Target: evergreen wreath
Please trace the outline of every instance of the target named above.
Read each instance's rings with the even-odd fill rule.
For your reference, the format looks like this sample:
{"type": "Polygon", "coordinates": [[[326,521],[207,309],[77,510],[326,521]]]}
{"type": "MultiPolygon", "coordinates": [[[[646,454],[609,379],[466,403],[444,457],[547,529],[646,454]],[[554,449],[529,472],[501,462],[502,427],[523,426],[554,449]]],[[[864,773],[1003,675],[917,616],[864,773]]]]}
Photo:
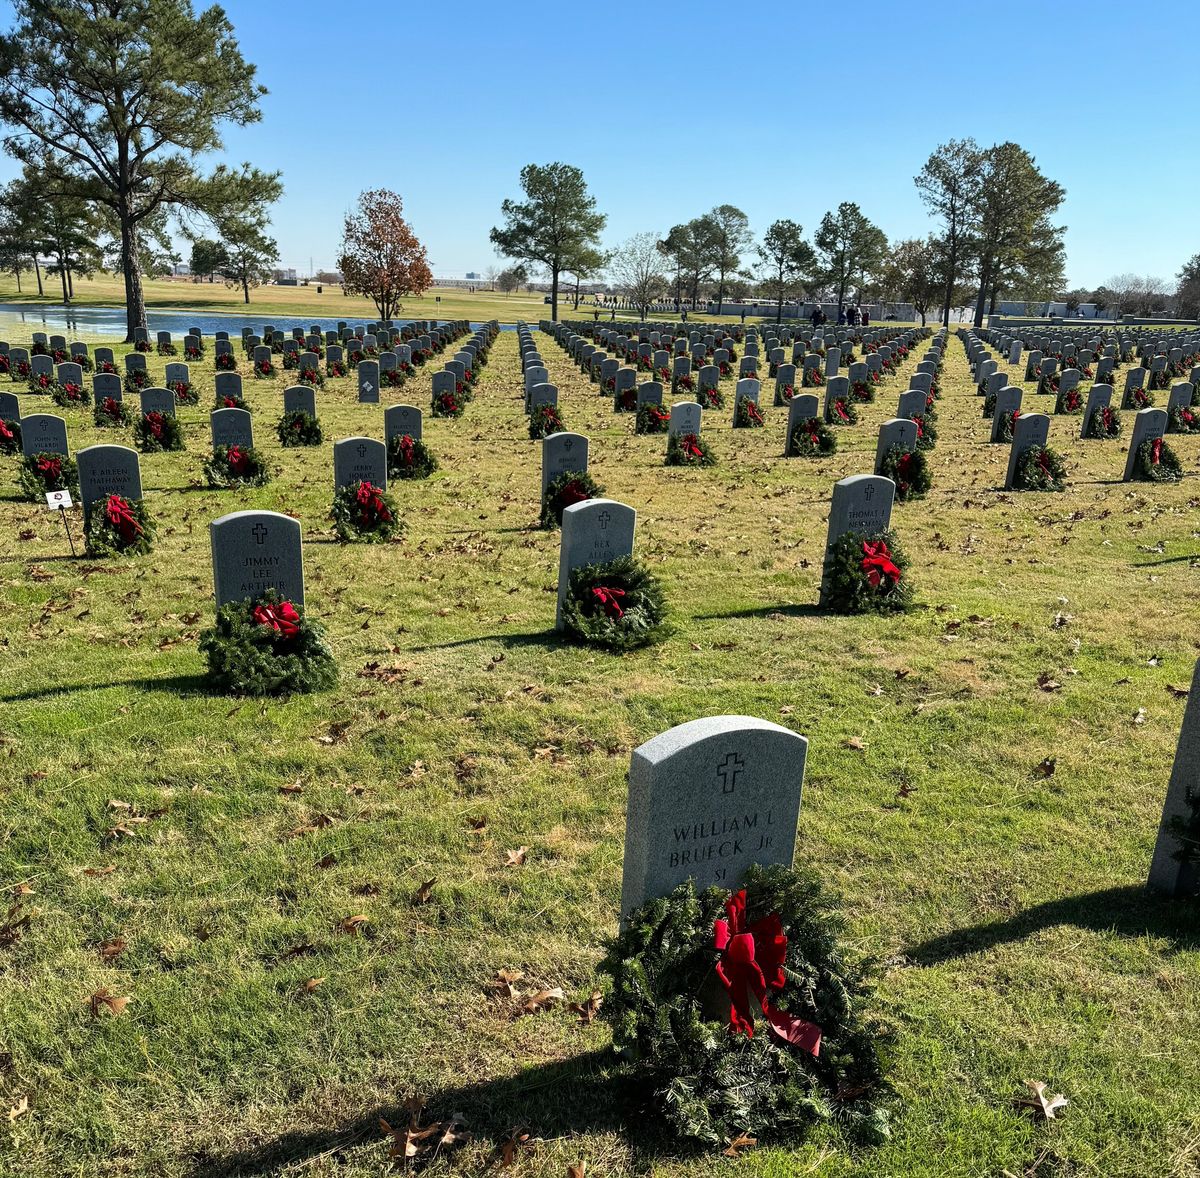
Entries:
{"type": "Polygon", "coordinates": [[[211,456],[203,465],[203,472],[210,487],[220,489],[266,485],[270,480],[271,476],[263,455],[254,447],[235,445],[215,447],[211,456]]]}
{"type": "Polygon", "coordinates": [[[408,434],[392,436],[389,440],[387,450],[387,469],[389,478],[408,479],[424,479],[438,469],[438,464],[436,459],[421,439],[415,439],[408,434]]]}
{"type": "Polygon", "coordinates": [[[774,403],[776,407],[781,407],[791,402],[795,396],[795,388],[793,384],[783,384],[781,385],[777,383],[774,398],[774,403]]]}
{"type": "Polygon", "coordinates": [[[26,360],[10,361],[9,377],[11,381],[16,382],[23,380],[28,381],[32,371],[30,362],[26,360]]]}
{"type": "Polygon", "coordinates": [[[912,605],[912,587],[908,577],[908,560],[898,546],[893,531],[887,530],[868,534],[852,531],[843,534],[829,550],[826,569],[826,606],[831,612],[847,614],[906,612],[912,605]]]}
{"type": "Polygon", "coordinates": [[[47,492],[67,490],[77,498],[79,491],[76,462],[68,456],[49,452],[40,452],[24,456],[18,478],[18,485],[25,499],[42,503],[47,492]]]}
{"type": "Polygon", "coordinates": [[[1124,391],[1121,408],[1130,408],[1138,410],[1154,406],[1154,399],[1152,395],[1140,386],[1135,388],[1124,391]]]}
{"type": "Polygon", "coordinates": [[[336,532],[342,541],[387,542],[403,530],[394,501],[388,493],[366,480],[339,487],[336,491],[331,512],[336,532]]]}
{"type": "Polygon", "coordinates": [[[818,366],[807,366],[803,369],[802,378],[802,388],[824,387],[825,379],[818,366]]]}
{"type": "Polygon", "coordinates": [[[937,439],[937,432],[934,421],[928,413],[922,414],[912,414],[911,419],[917,426],[917,448],[922,451],[929,451],[935,447],[937,439]]]}
{"type": "Polygon", "coordinates": [[[236,358],[232,352],[216,354],[214,367],[216,371],[237,371],[237,363],[236,358]]]}
{"type": "Polygon", "coordinates": [[[719,387],[714,386],[708,388],[702,387],[697,391],[697,402],[705,409],[719,409],[725,406],[724,396],[719,387]]]}
{"type": "Polygon", "coordinates": [[[707,441],[696,433],[678,433],[669,437],[666,454],[665,464],[669,466],[685,466],[708,467],[715,466],[717,459],[707,441]]]}
{"type": "Polygon", "coordinates": [[[614,391],[613,402],[614,413],[630,412],[637,412],[637,392],[636,387],[631,386],[623,389],[618,392],[614,391]]]}
{"type": "Polygon", "coordinates": [[[176,404],[193,406],[199,404],[199,392],[193,386],[189,380],[172,381],[167,386],[175,395],[176,404]]]}
{"type": "Polygon", "coordinates": [[[908,450],[899,445],[893,445],[886,452],[881,462],[879,473],[895,482],[897,500],[902,502],[923,498],[933,484],[925,453],[922,449],[908,450]]]}
{"type": "Polygon", "coordinates": [[[1084,409],[1084,402],[1082,394],[1078,388],[1058,392],[1054,413],[1064,415],[1081,415],[1084,409]]]}
{"type": "Polygon", "coordinates": [[[856,425],[859,420],[859,414],[856,406],[848,396],[839,396],[829,401],[825,414],[825,420],[830,424],[842,426],[849,426],[856,425]]]}
{"type": "Polygon", "coordinates": [[[58,383],[51,394],[54,404],[62,408],[73,408],[92,404],[92,396],[83,385],[72,382],[58,383]]]}
{"type": "Polygon", "coordinates": [[[227,694],[256,696],[311,692],[329,689],[337,682],[337,666],[322,626],[306,617],[303,609],[284,599],[273,589],[255,599],[227,603],[219,609],[214,626],[204,631],[199,640],[199,650],[207,659],[209,681],[214,689],[227,694]]]}
{"type": "Polygon", "coordinates": [[[380,374],[380,379],[381,387],[396,388],[400,388],[406,383],[407,377],[404,371],[398,367],[382,370],[380,374]]]}
{"type": "Polygon", "coordinates": [[[1170,412],[1168,426],[1168,432],[1188,434],[1200,432],[1200,415],[1189,406],[1183,406],[1175,405],[1170,412]]]}
{"type": "Polygon", "coordinates": [[[163,451],[180,451],[185,448],[181,428],[176,418],[170,414],[153,411],[142,416],[134,425],[134,442],[143,453],[151,453],[163,451]]]}
{"type": "Polygon", "coordinates": [[[991,419],[994,417],[998,396],[997,392],[991,392],[984,395],[982,411],[982,415],[984,419],[991,419]]]}
{"type": "Polygon", "coordinates": [[[290,412],[285,412],[278,423],[276,431],[281,445],[288,448],[320,445],[323,440],[323,431],[318,419],[303,410],[295,410],[290,412]]]}
{"type": "Polygon", "coordinates": [[[158,342],[156,349],[159,356],[174,356],[178,353],[174,344],[170,342],[158,342]]]}
{"type": "Polygon", "coordinates": [[[126,392],[137,392],[150,386],[150,377],[148,371],[141,369],[134,369],[126,372],[123,384],[126,392]]]}
{"type": "Polygon", "coordinates": [[[607,562],[583,566],[571,572],[563,610],[563,618],[567,632],[580,641],[618,652],[628,651],[658,640],[667,634],[665,594],[661,582],[642,564],[630,555],[607,562]]]}
{"type": "Polygon", "coordinates": [[[256,379],[268,379],[274,376],[274,368],[270,359],[264,359],[253,364],[253,374],[256,379]]]}
{"type": "Polygon", "coordinates": [[[1121,420],[1120,411],[1109,406],[1102,405],[1094,409],[1088,423],[1085,436],[1089,439],[1107,440],[1118,437],[1121,431],[1121,420]]]}
{"type": "Polygon", "coordinates": [[[635,431],[638,435],[648,434],[660,434],[665,432],[669,429],[670,413],[660,405],[648,402],[643,404],[638,408],[636,420],[635,431]]]}
{"type": "Polygon", "coordinates": [[[766,424],[757,403],[748,397],[743,397],[738,403],[734,417],[733,428],[763,428],[766,424]]]}
{"type": "Polygon", "coordinates": [[[850,394],[853,399],[861,403],[874,403],[876,396],[874,384],[869,380],[856,380],[851,383],[850,394]]]}
{"type": "Polygon", "coordinates": [[[610,1024],[622,1071],[678,1137],[716,1147],[745,1136],[795,1137],[824,1122],[834,1121],[861,1143],[876,1143],[888,1136],[892,1090],[884,1078],[879,1046],[887,1033],[862,1011],[870,992],[867,969],[844,948],[845,923],[834,900],[810,869],[751,866],[737,894],[714,886],[698,893],[692,880],[631,912],[598,967],[611,984],[600,1014],[610,1024]],[[729,1009],[728,1017],[716,1016],[714,1009],[729,1009]]]}
{"type": "Polygon", "coordinates": [[[90,373],[94,366],[90,356],[85,352],[80,352],[69,357],[71,361],[78,364],[84,373],[90,373]]]}
{"type": "Polygon", "coordinates": [[[335,360],[327,360],[326,367],[326,376],[333,378],[344,377],[347,373],[347,369],[344,361],[333,359],[335,360]]]}
{"type": "Polygon", "coordinates": [[[215,403],[215,409],[235,408],[249,411],[249,407],[243,397],[236,394],[226,393],[219,396],[215,403]]]}
{"type": "Polygon", "coordinates": [[[93,503],[85,534],[86,549],[91,556],[138,555],[150,553],[155,535],[155,528],[142,499],[128,499],[116,494],[112,494],[93,503]]]}
{"type": "Polygon", "coordinates": [[[0,419],[0,455],[11,456],[20,453],[22,448],[22,433],[19,421],[10,419],[0,419]]]}
{"type": "Polygon", "coordinates": [[[1001,413],[1001,419],[996,431],[996,441],[1000,443],[1010,443],[1013,439],[1016,419],[1021,415],[1018,409],[1001,413]]]}
{"type": "Polygon", "coordinates": [[[444,391],[433,395],[431,406],[432,414],[437,417],[456,418],[461,416],[465,408],[465,402],[453,391],[444,391]]]}
{"type": "Polygon", "coordinates": [[[561,526],[562,514],[566,508],[580,502],[604,496],[604,488],[586,472],[567,471],[559,475],[549,483],[542,497],[540,520],[540,527],[552,528],[561,526]]]}
{"type": "Polygon", "coordinates": [[[836,452],[838,444],[836,433],[820,418],[799,419],[789,441],[788,455],[802,457],[824,457],[836,452]]]}
{"type": "Polygon", "coordinates": [[[47,395],[54,396],[58,389],[58,383],[53,374],[31,372],[28,377],[27,384],[28,391],[32,394],[47,395]]]}
{"type": "Polygon", "coordinates": [[[538,440],[560,432],[565,432],[566,428],[557,406],[548,404],[541,404],[534,408],[529,419],[528,432],[531,440],[538,440]]]}
{"type": "Polygon", "coordinates": [[[1066,483],[1066,467],[1061,455],[1049,447],[1036,445],[1027,448],[1019,455],[1014,473],[1013,484],[1015,489],[1026,491],[1064,491],[1066,483]]]}
{"type": "Polygon", "coordinates": [[[131,424],[132,418],[127,406],[123,401],[113,397],[103,397],[96,402],[93,413],[94,424],[101,428],[123,427],[131,424]]]}
{"type": "Polygon", "coordinates": [[[1059,390],[1060,380],[1061,373],[1056,371],[1053,375],[1044,375],[1040,377],[1037,392],[1044,395],[1057,394],[1059,390]]]}
{"type": "Polygon", "coordinates": [[[1133,470],[1133,478],[1140,481],[1171,482],[1178,481],[1182,476],[1182,466],[1180,460],[1163,438],[1145,440],[1138,448],[1133,470]]]}

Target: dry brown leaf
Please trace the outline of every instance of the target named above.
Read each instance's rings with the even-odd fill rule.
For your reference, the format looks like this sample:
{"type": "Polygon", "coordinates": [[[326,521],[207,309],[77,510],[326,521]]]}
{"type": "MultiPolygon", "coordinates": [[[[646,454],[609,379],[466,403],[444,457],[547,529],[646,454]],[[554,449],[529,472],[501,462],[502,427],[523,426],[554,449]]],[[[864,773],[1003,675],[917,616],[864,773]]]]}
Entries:
{"type": "Polygon", "coordinates": [[[127,943],[122,937],[116,937],[99,944],[97,950],[102,960],[108,962],[114,960],[128,948],[127,943]]]}
{"type": "Polygon", "coordinates": [[[860,737],[852,737],[842,740],[842,747],[857,750],[865,750],[866,744],[864,740],[860,737]]]}
{"type": "Polygon", "coordinates": [[[1041,778],[1049,778],[1056,772],[1056,757],[1047,757],[1033,770],[1033,776],[1041,778]]]}
{"type": "Polygon", "coordinates": [[[30,1111],[29,1099],[27,1095],[22,1095],[17,1100],[15,1104],[8,1110],[8,1119],[11,1124],[30,1111]]]}
{"type": "Polygon", "coordinates": [[[357,914],[348,916],[341,921],[339,925],[342,932],[355,936],[359,935],[361,929],[368,921],[368,916],[364,914],[357,914]]]}
{"type": "Polygon", "coordinates": [[[1190,693],[1190,689],[1183,688],[1168,684],[1166,688],[1173,698],[1180,699],[1187,699],[1190,693]]]}
{"type": "Polygon", "coordinates": [[[567,1007],[571,1012],[579,1014],[583,1025],[590,1025],[594,1020],[603,1002],[603,996],[601,991],[595,989],[584,1003],[572,1003],[567,1007]]]}
{"type": "Polygon", "coordinates": [[[565,995],[561,988],[556,987],[549,989],[543,989],[535,992],[531,992],[527,995],[522,1007],[525,1012],[532,1014],[564,1000],[565,995]]]}
{"type": "Polygon", "coordinates": [[[1026,1081],[1026,1085],[1030,1088],[1034,1095],[1030,1097],[1018,1099],[1016,1103],[1021,1107],[1028,1108],[1043,1119],[1056,1119],[1057,1112],[1069,1103],[1067,1098],[1060,1094],[1049,1096],[1046,1092],[1047,1084],[1041,1081],[1026,1081]]]}
{"type": "Polygon", "coordinates": [[[278,787],[279,792],[285,794],[298,794],[304,791],[302,783],[299,779],[289,784],[282,785],[278,787]]]}
{"type": "Polygon", "coordinates": [[[527,855],[529,848],[526,846],[522,846],[517,849],[509,849],[506,853],[507,857],[505,867],[521,866],[525,864],[527,855]]]}
{"type": "Polygon", "coordinates": [[[108,865],[108,866],[97,868],[91,867],[83,869],[83,875],[94,877],[104,876],[112,873],[116,870],[115,865],[108,865]]]}
{"type": "Polygon", "coordinates": [[[722,1153],[726,1156],[734,1158],[739,1157],[742,1150],[753,1148],[757,1146],[757,1139],[743,1134],[731,1140],[728,1146],[722,1153]]]}
{"type": "Polygon", "coordinates": [[[107,989],[103,988],[94,993],[88,1000],[92,1016],[99,1017],[102,1009],[107,1008],[114,1017],[120,1015],[131,1000],[129,996],[121,997],[111,994],[107,989]]]}
{"type": "Polygon", "coordinates": [[[34,894],[34,888],[26,883],[22,883],[13,887],[12,894],[16,897],[24,897],[34,894]]]}
{"type": "Polygon", "coordinates": [[[1037,682],[1041,690],[1045,692],[1054,692],[1062,689],[1062,684],[1056,680],[1047,672],[1043,672],[1038,675],[1037,682]]]}
{"type": "Polygon", "coordinates": [[[412,897],[412,902],[414,906],[419,906],[424,905],[430,902],[433,890],[436,883],[436,878],[431,878],[421,884],[412,897]]]}
{"type": "Polygon", "coordinates": [[[506,1168],[514,1165],[519,1151],[529,1149],[531,1145],[531,1136],[528,1132],[519,1134],[515,1133],[501,1146],[501,1159],[500,1164],[501,1168],[506,1168]]]}
{"type": "Polygon", "coordinates": [[[567,1178],[585,1178],[585,1171],[586,1163],[582,1161],[569,1165],[567,1169],[567,1178]]]}
{"type": "Polygon", "coordinates": [[[302,992],[307,994],[311,993],[324,983],[325,977],[309,977],[305,982],[301,988],[302,992]]]}

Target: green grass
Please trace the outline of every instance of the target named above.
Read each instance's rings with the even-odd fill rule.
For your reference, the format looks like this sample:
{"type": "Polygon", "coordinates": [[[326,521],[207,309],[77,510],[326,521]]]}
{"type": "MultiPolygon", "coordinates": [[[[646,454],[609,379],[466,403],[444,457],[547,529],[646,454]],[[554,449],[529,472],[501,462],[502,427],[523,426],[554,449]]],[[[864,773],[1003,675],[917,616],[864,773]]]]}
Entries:
{"type": "MultiPolygon", "coordinates": [[[[734,433],[716,412],[705,423],[721,463],[709,472],[665,468],[663,437],[637,438],[549,339],[541,342],[568,425],[592,437],[592,471],[611,495],[639,509],[638,550],[666,580],[679,631],[663,646],[621,658],[559,645],[552,638],[558,533],[537,530],[538,446],[526,440],[514,335],[502,334],[465,418],[425,425],[442,469],[429,481],[394,486],[409,525],[404,543],[383,548],[332,543],[330,449],[282,452],[273,436],[284,380],[245,383],[260,445],[277,469],[273,484],[242,494],[201,490],[212,360],[192,366],[204,408],[183,411],[188,452],[144,457],[142,473],[161,533],[156,553],[137,562],[69,560],[61,522],[14,496],[14,460],[0,464],[0,878],[30,923],[0,954],[0,1106],[28,1097],[31,1112],[0,1126],[0,1172],[17,1176],[379,1175],[389,1167],[377,1117],[402,1122],[405,1097],[422,1095],[437,1113],[463,1112],[476,1139],[433,1171],[480,1174],[515,1127],[539,1137],[515,1172],[557,1178],[581,1158],[592,1175],[1091,1175],[1193,1175],[1200,1164],[1200,963],[1195,912],[1142,893],[1183,706],[1166,687],[1187,684],[1194,662],[1199,438],[1172,439],[1192,477],[1178,486],[1121,486],[1122,445],[1077,442],[1078,418],[1055,418],[1050,437],[1070,462],[1070,488],[1058,497],[998,493],[1008,450],[990,446],[959,343],[951,342],[928,500],[898,507],[894,520],[919,582],[920,610],[905,618],[842,619],[814,613],[830,486],[838,477],[869,470],[876,437],[921,349],[826,461],[782,460],[784,411],[769,409],[767,429],[734,433]],[[673,1155],[605,1075],[605,1030],[562,1010],[521,1018],[485,989],[496,969],[523,969],[527,984],[586,995],[618,905],[628,752],[672,724],[717,713],[747,713],[780,722],[811,738],[797,852],[844,895],[855,945],[883,963],[876,1010],[897,1029],[890,1070],[902,1099],[892,1141],[858,1152],[830,1132],[794,1147],[765,1144],[735,1164],[713,1155],[673,1155]],[[265,704],[206,695],[195,638],[213,614],[206,523],[228,510],[255,506],[295,512],[304,521],[309,608],[328,626],[344,677],[332,694],[265,704]],[[1028,1080],[1044,1080],[1071,1100],[1060,1121],[1038,1126],[1014,1106],[1028,1080]],[[133,999],[120,1017],[91,1017],[87,998],[101,988],[133,999]],[[130,812],[155,816],[123,838],[106,834],[130,812]],[[97,946],[119,936],[128,948],[107,962],[97,946]],[[432,902],[414,907],[413,892],[432,877],[432,902]],[[341,931],[344,918],[366,915],[362,936],[341,931]],[[526,864],[506,867],[507,851],[526,846],[526,864]],[[1043,781],[1033,771],[1049,755],[1058,771],[1043,781]],[[1042,671],[1063,689],[1039,690],[1042,671]]],[[[328,441],[357,432],[382,435],[382,408],[357,405],[349,378],[317,392],[328,441]]],[[[69,415],[74,449],[101,439],[84,413],[69,415]]],[[[425,403],[428,376],[392,399],[425,403]]]]}

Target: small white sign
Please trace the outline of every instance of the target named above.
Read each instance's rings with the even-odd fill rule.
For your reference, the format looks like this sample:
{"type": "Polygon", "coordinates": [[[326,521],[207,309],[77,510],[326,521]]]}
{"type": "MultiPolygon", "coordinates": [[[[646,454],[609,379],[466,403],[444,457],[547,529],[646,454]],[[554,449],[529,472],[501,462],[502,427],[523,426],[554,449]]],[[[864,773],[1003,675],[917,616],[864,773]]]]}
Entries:
{"type": "Polygon", "coordinates": [[[63,510],[73,507],[73,502],[70,492],[66,490],[46,492],[46,500],[48,509],[53,510],[63,510]]]}

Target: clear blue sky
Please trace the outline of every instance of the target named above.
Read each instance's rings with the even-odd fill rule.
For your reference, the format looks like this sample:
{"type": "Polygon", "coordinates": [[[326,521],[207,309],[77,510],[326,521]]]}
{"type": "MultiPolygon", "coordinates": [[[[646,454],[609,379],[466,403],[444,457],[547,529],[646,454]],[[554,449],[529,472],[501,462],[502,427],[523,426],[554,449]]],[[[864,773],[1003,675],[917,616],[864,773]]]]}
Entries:
{"type": "Polygon", "coordinates": [[[1172,279],[1184,260],[1200,250],[1200,225],[1193,214],[1200,191],[1200,164],[1193,149],[1195,71],[1188,64],[1200,30],[1200,6],[1192,0],[1149,4],[1011,2],[962,8],[872,3],[607,3],[599,7],[533,0],[511,5],[456,0],[441,6],[348,9],[315,1],[231,0],[226,7],[246,56],[268,89],[261,124],[226,132],[228,158],[282,171],[286,192],[272,214],[283,262],[300,270],[333,265],[342,218],[362,188],[387,187],[398,191],[440,277],[499,263],[487,238],[505,196],[517,195],[520,166],[559,160],[580,166],[607,219],[609,245],[640,231],[660,232],[721,202],[741,206],[758,235],[777,217],[793,217],[809,231],[840,200],[854,200],[893,239],[924,234],[930,226],[911,180],[937,143],[970,134],[984,145],[1011,138],[1032,152],[1045,172],[1065,186],[1069,284],[1093,286],[1124,270],[1172,279]]]}

